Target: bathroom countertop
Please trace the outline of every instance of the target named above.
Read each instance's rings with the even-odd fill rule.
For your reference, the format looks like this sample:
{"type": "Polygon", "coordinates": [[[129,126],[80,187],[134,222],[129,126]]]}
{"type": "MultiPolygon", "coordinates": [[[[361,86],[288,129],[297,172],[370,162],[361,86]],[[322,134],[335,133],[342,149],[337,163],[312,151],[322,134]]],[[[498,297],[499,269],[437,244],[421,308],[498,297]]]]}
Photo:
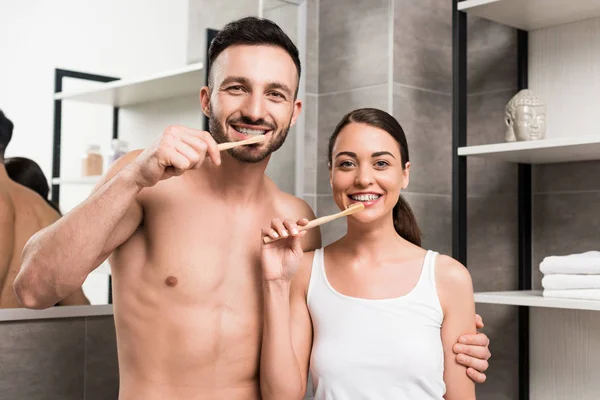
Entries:
{"type": "Polygon", "coordinates": [[[104,305],[74,306],[57,306],[42,310],[34,310],[22,308],[0,309],[0,323],[9,321],[32,320],[64,318],[85,317],[96,316],[113,315],[113,308],[112,304],[108,304],[104,305]]]}
{"type": "MultiPolygon", "coordinates": [[[[113,315],[113,309],[112,304],[103,304],[99,305],[79,306],[57,306],[42,310],[35,310],[20,308],[0,309],[0,322],[26,320],[54,319],[57,318],[71,318],[93,316],[113,315]]],[[[90,273],[92,274],[106,275],[111,276],[111,269],[107,260],[90,273]]]]}

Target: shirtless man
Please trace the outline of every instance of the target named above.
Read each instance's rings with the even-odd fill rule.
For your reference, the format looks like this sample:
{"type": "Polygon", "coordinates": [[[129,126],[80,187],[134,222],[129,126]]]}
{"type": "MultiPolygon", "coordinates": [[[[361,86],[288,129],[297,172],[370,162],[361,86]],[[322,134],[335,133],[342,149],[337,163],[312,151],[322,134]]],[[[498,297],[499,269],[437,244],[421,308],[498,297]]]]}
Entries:
{"type": "MultiPolygon", "coordinates": [[[[61,217],[48,203],[35,192],[11,180],[7,173],[4,163],[4,152],[11,139],[13,130],[13,124],[0,109],[0,308],[15,308],[22,307],[17,298],[13,289],[13,283],[21,265],[21,251],[31,236],[43,228],[53,223],[61,217]]],[[[80,287],[68,297],[55,302],[61,305],[87,305],[89,302],[80,287]]]]}
{"type": "MultiPolygon", "coordinates": [[[[260,400],[259,371],[263,308],[260,256],[262,226],[278,215],[313,218],[314,214],[305,202],[281,191],[264,174],[271,153],[281,145],[301,109],[301,102],[296,98],[300,73],[300,64],[296,47],[278,26],[267,20],[246,18],[227,25],[213,41],[209,53],[211,68],[208,86],[200,90],[201,109],[210,119],[210,133],[178,126],[168,127],[153,145],[144,151],[130,154],[113,166],[92,196],[73,211],[29,242],[23,255],[24,267],[14,286],[20,299],[27,307],[42,308],[67,295],[110,254],[113,275],[114,305],[120,372],[120,400],[195,399],[260,400]],[[265,142],[219,153],[215,142],[237,141],[256,134],[265,134],[265,142]]],[[[320,232],[313,229],[304,239],[304,248],[309,249],[320,247],[320,232]]],[[[477,351],[483,349],[487,357],[487,336],[474,335],[478,341],[483,336],[483,345],[468,347],[477,351]]]]}

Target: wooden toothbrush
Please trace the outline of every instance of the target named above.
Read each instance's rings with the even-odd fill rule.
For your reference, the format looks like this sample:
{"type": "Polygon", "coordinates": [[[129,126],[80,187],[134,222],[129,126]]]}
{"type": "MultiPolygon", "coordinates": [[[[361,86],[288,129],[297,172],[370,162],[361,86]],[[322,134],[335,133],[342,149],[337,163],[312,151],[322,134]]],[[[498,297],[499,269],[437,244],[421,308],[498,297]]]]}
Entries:
{"type": "MultiPolygon", "coordinates": [[[[339,218],[353,214],[362,210],[366,207],[361,203],[355,203],[343,211],[338,213],[314,219],[304,226],[298,226],[299,231],[304,231],[324,224],[339,218]]],[[[283,237],[278,238],[274,239],[269,236],[264,236],[262,241],[266,244],[270,243],[283,238],[283,237]]]]}
{"type": "Polygon", "coordinates": [[[239,146],[252,144],[259,143],[265,140],[266,139],[264,135],[259,135],[261,136],[255,136],[248,138],[247,139],[235,142],[230,142],[222,143],[217,145],[219,151],[222,151],[230,149],[239,146]]]}

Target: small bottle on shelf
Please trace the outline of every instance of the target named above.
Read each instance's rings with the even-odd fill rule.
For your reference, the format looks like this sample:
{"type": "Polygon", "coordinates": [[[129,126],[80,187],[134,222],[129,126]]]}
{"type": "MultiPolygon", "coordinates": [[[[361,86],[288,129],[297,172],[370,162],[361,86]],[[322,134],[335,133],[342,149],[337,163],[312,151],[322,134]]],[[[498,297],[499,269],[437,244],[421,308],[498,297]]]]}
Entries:
{"type": "Polygon", "coordinates": [[[109,166],[117,160],[128,152],[128,142],[118,139],[113,139],[111,142],[111,148],[108,153],[107,162],[107,167],[109,166]]]}
{"type": "Polygon", "coordinates": [[[101,149],[99,145],[93,144],[94,145],[89,145],[83,158],[82,167],[82,176],[98,176],[102,175],[103,171],[103,157],[101,153],[101,149]]]}

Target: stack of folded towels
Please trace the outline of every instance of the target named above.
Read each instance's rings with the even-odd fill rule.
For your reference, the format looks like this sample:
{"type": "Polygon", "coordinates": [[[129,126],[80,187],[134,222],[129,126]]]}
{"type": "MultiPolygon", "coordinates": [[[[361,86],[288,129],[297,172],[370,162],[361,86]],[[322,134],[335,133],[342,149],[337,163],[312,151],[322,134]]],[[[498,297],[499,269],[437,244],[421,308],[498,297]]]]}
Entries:
{"type": "Polygon", "coordinates": [[[600,300],[600,251],[589,251],[587,252],[563,256],[551,256],[544,258],[540,265],[540,270],[544,275],[542,280],[543,292],[543,297],[600,300]]]}

